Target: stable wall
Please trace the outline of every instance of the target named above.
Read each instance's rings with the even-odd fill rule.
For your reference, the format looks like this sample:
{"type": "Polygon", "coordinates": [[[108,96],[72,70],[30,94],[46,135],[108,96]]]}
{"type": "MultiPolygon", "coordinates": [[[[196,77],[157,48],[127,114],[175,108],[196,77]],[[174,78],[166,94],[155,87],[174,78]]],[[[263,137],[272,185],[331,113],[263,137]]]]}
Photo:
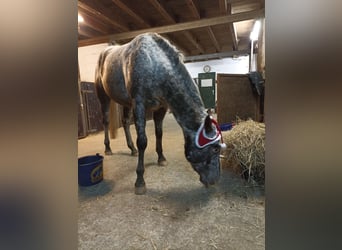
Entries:
{"type": "MultiPolygon", "coordinates": [[[[241,56],[234,58],[225,58],[221,59],[187,63],[185,64],[192,78],[197,78],[199,73],[203,73],[203,67],[208,64],[211,68],[211,72],[231,74],[244,74],[249,72],[249,56],[241,56]]],[[[105,49],[109,45],[106,43],[101,44],[93,45],[78,48],[78,59],[80,71],[80,75],[81,81],[88,82],[94,82],[95,73],[95,69],[98,58],[101,51],[105,49]]]]}
{"type": "Polygon", "coordinates": [[[245,74],[249,72],[249,56],[239,56],[241,57],[231,58],[227,58],[212,60],[198,62],[194,62],[188,63],[185,64],[192,78],[196,78],[198,77],[198,73],[203,73],[203,67],[208,64],[211,68],[211,72],[216,72],[216,74],[220,73],[233,74],[245,74]]]}
{"type": "Polygon", "coordinates": [[[95,80],[95,70],[98,58],[100,54],[108,45],[107,43],[102,43],[104,44],[90,45],[92,46],[79,47],[78,50],[78,59],[80,74],[80,78],[82,82],[94,82],[95,80]]]}
{"type": "MultiPolygon", "coordinates": [[[[249,65],[249,56],[240,56],[242,57],[231,58],[227,58],[215,60],[211,60],[200,62],[187,63],[185,64],[192,78],[197,78],[199,73],[203,73],[203,67],[208,64],[211,68],[211,72],[216,72],[216,77],[218,73],[235,74],[243,74],[248,73],[249,65]]],[[[95,70],[99,55],[108,46],[107,42],[102,44],[92,45],[78,48],[78,57],[80,80],[84,84],[88,84],[95,81],[95,70]]],[[[93,126],[90,126],[90,121],[96,120],[100,120],[100,118],[94,118],[92,114],[97,114],[100,112],[99,108],[92,105],[88,106],[87,104],[89,100],[95,100],[95,92],[90,93],[89,91],[82,90],[82,87],[80,86],[81,91],[80,92],[81,94],[80,98],[83,98],[84,107],[87,112],[84,114],[86,118],[87,124],[83,124],[88,132],[89,133],[93,130],[93,126]]],[[[116,120],[111,120],[110,127],[111,134],[111,138],[115,138],[115,134],[113,133],[112,124],[119,122],[119,124],[122,120],[117,118],[116,120]]],[[[217,96],[217,91],[214,92],[217,96]]],[[[82,110],[83,106],[79,109],[82,110]]],[[[113,109],[113,103],[112,106],[113,109]]]]}

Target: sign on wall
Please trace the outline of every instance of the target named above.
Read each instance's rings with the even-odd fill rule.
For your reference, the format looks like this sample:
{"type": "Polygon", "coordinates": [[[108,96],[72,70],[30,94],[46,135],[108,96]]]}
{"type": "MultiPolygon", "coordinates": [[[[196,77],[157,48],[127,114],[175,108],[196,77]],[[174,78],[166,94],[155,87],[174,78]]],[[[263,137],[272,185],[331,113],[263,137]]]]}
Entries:
{"type": "Polygon", "coordinates": [[[204,103],[205,108],[209,109],[210,108],[215,108],[215,102],[216,104],[215,95],[215,83],[216,73],[214,72],[211,72],[207,73],[199,73],[198,76],[198,84],[201,97],[204,103]]]}

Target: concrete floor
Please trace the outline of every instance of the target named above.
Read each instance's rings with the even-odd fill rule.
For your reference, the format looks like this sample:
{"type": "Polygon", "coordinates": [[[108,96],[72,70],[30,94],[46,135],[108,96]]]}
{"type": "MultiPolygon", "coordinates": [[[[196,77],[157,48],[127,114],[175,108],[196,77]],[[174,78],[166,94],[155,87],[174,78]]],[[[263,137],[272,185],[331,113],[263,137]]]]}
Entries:
{"type": "MultiPolygon", "coordinates": [[[[134,194],[135,172],[137,157],[130,156],[130,151],[126,145],[123,129],[119,129],[117,138],[110,141],[113,155],[104,157],[103,165],[104,171],[104,180],[96,185],[88,187],[79,187],[79,249],[265,249],[264,191],[248,185],[228,170],[223,169],[220,182],[207,190],[199,181],[199,177],[186,160],[184,154],[184,143],[182,131],[170,112],[165,117],[163,142],[165,156],[169,164],[165,167],[157,166],[157,155],[155,151],[155,142],[153,121],[148,121],[146,129],[148,137],[148,144],[145,155],[145,180],[147,188],[147,194],[138,196],[134,194]]],[[[103,132],[78,140],[78,157],[99,153],[104,156],[103,132]]],[[[133,124],[131,130],[134,142],[137,138],[133,124]]]]}

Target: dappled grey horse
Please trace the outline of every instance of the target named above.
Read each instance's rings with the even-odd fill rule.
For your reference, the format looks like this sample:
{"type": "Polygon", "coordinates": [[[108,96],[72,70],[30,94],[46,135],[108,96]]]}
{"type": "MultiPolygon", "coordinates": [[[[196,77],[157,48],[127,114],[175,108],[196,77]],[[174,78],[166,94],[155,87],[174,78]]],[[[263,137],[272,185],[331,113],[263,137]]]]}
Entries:
{"type": "Polygon", "coordinates": [[[144,153],[147,146],[147,138],[145,130],[147,110],[152,110],[155,127],[156,145],[156,151],[158,155],[158,165],[167,165],[162,148],[162,124],[166,112],[169,107],[183,132],[185,143],[185,155],[195,171],[200,175],[200,181],[206,186],[214,184],[220,177],[220,150],[223,145],[221,132],[215,120],[207,114],[200,96],[198,89],[183,63],[179,51],[166,40],[157,34],[153,33],[146,33],[138,36],[129,43],[119,46],[111,46],[107,48],[100,54],[95,76],[95,83],[102,110],[105,138],[104,142],[106,155],[112,153],[110,146],[108,134],[109,114],[109,107],[111,99],[123,106],[123,125],[128,146],[134,156],[137,152],[134,146],[129,129],[130,123],[130,113],[132,109],[137,134],[138,162],[136,171],[137,177],[135,184],[135,194],[143,194],[147,191],[144,179],[144,153]]]}

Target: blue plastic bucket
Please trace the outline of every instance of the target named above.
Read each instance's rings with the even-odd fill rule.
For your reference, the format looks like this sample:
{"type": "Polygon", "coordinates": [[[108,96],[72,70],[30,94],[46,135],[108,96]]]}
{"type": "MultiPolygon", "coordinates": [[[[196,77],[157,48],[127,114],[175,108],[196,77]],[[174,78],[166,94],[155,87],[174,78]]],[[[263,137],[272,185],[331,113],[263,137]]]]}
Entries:
{"type": "Polygon", "coordinates": [[[221,124],[220,127],[221,131],[227,131],[232,129],[233,125],[233,123],[228,123],[224,124],[221,124]]]}
{"type": "Polygon", "coordinates": [[[96,155],[85,156],[80,158],[78,158],[78,184],[81,186],[88,186],[96,184],[102,181],[103,179],[103,158],[100,154],[96,154],[96,155]]]}

